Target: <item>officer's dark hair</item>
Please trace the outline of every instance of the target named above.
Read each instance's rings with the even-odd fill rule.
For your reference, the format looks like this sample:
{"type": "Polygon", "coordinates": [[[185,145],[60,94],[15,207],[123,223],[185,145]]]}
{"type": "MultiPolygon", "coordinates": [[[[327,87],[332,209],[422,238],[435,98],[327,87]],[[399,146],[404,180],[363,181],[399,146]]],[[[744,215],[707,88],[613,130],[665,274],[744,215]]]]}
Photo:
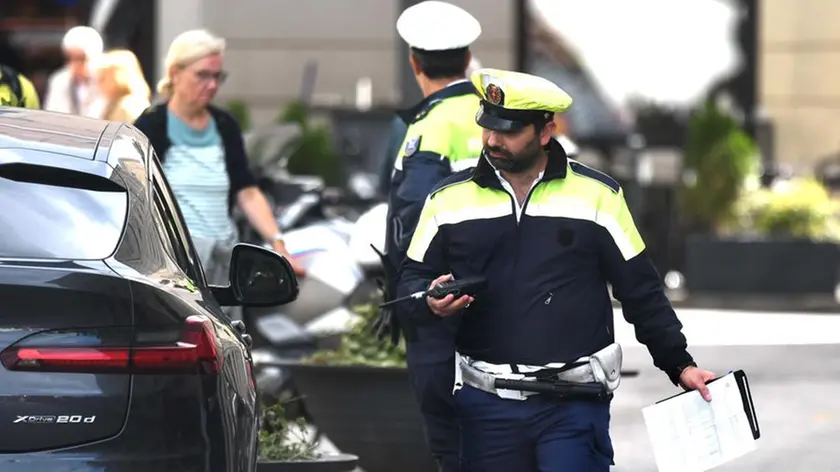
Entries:
{"type": "MultiPolygon", "coordinates": [[[[551,116],[544,118],[531,121],[530,124],[534,126],[535,136],[538,139],[541,133],[548,124],[553,121],[554,115],[552,112],[551,116]]],[[[550,145],[550,140],[547,145],[542,148],[548,152],[550,145]]]]}
{"type": "Polygon", "coordinates": [[[530,122],[534,127],[536,135],[539,135],[547,125],[549,123],[553,121],[554,115],[553,113],[548,117],[542,118],[534,120],[530,122]]]}
{"type": "Polygon", "coordinates": [[[469,63],[469,48],[462,48],[450,50],[438,51],[432,51],[424,50],[412,47],[410,50],[411,54],[415,59],[422,73],[430,79],[443,79],[464,76],[469,63]]]}

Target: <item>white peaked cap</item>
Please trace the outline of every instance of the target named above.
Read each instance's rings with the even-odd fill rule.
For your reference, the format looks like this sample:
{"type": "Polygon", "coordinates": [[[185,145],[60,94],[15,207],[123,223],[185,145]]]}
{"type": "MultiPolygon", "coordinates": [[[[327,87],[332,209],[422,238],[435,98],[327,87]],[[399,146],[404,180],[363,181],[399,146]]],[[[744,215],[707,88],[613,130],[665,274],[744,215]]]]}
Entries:
{"type": "Polygon", "coordinates": [[[438,51],[458,49],[470,46],[481,34],[481,27],[477,19],[460,7],[442,1],[428,0],[407,8],[398,18],[396,27],[399,34],[408,45],[418,49],[430,51],[438,51]]]}

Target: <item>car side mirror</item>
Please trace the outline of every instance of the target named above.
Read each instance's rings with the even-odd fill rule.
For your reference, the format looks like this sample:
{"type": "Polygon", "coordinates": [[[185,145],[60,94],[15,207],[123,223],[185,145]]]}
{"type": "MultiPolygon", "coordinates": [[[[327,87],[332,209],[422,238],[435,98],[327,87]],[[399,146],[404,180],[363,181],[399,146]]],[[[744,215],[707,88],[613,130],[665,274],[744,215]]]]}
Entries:
{"type": "Polygon", "coordinates": [[[294,301],[299,293],[298,281],[291,265],[284,257],[273,251],[255,245],[241,243],[235,245],[232,250],[230,266],[230,285],[226,287],[211,287],[212,292],[221,306],[252,306],[261,307],[282,305],[294,301]]]}

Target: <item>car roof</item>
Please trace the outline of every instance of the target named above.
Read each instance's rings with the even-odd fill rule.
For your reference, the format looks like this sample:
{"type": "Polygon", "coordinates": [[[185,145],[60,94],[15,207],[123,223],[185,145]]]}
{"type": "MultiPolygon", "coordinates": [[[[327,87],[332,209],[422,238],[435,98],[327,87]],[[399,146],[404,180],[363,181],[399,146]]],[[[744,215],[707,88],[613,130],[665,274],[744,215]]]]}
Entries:
{"type": "Polygon", "coordinates": [[[123,166],[129,161],[133,161],[145,167],[145,149],[148,145],[148,139],[133,126],[75,115],[13,107],[0,107],[0,164],[4,163],[3,155],[14,155],[14,160],[45,162],[44,158],[37,155],[50,155],[48,166],[85,172],[102,173],[103,166],[115,168],[123,166]],[[126,147],[134,148],[126,153],[126,147]]]}
{"type": "Polygon", "coordinates": [[[36,151],[43,151],[92,160],[100,140],[109,123],[101,120],[68,114],[12,107],[2,107],[0,111],[0,148],[9,149],[21,148],[36,151]]]}

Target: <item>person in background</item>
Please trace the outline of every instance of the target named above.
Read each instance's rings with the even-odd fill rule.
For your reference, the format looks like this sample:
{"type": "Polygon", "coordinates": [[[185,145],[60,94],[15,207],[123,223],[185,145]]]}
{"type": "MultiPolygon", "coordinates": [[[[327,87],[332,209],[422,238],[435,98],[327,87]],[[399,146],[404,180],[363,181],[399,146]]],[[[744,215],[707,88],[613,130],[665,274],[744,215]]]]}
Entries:
{"type": "Polygon", "coordinates": [[[28,78],[11,67],[4,64],[0,64],[0,106],[5,106],[20,107],[34,109],[40,109],[40,101],[36,90],[33,84],[28,78]]]}
{"type": "Polygon", "coordinates": [[[130,50],[114,50],[106,53],[97,65],[97,81],[99,89],[100,98],[103,102],[103,112],[102,119],[129,123],[133,123],[142,112],[150,106],[150,89],[145,79],[137,57],[130,50]]]}
{"type": "Polygon", "coordinates": [[[267,243],[289,260],[298,275],[305,273],[288,252],[271,208],[250,170],[244,147],[241,129],[231,114],[210,104],[226,77],[223,67],[224,40],[205,30],[190,30],[177,36],[170,45],[165,61],[165,75],[156,88],[164,102],[147,109],[135,122],[135,126],[149,138],[179,205],[210,283],[227,283],[230,251],[238,239],[237,229],[230,215],[233,204],[239,205],[249,222],[267,243]]]}
{"type": "MultiPolygon", "coordinates": [[[[382,260],[386,274],[393,274],[383,297],[388,301],[396,291],[396,272],[404,260],[425,200],[438,182],[455,172],[475,166],[482,151],[481,129],[474,120],[480,102],[475,87],[465,77],[471,58],[470,47],[481,34],[481,25],[469,12],[450,3],[430,0],[418,3],[406,9],[397,20],[397,31],[409,47],[409,62],[424,98],[411,109],[399,113],[407,124],[405,139],[394,160],[394,171],[389,193],[386,238],[386,257],[382,260]]],[[[452,397],[454,379],[456,322],[447,321],[431,326],[415,327],[402,315],[400,307],[395,307],[389,319],[394,332],[400,327],[405,334],[407,368],[410,380],[424,420],[430,451],[441,472],[457,472],[459,468],[459,429],[452,397]]],[[[380,315],[387,318],[387,311],[383,310],[380,315]]]]}
{"type": "Polygon", "coordinates": [[[44,106],[44,110],[75,114],[98,118],[102,115],[101,102],[98,98],[98,89],[94,75],[94,64],[100,57],[103,51],[103,40],[97,31],[87,26],[78,26],[70,29],[64,36],[62,42],[62,47],[66,60],[66,65],[52,74],[49,78],[44,106]]]}
{"type": "MultiPolygon", "coordinates": [[[[407,129],[407,125],[403,118],[396,114],[392,122],[380,170],[379,181],[379,193],[385,197],[389,196],[391,180],[394,169],[394,162],[396,157],[399,153],[400,147],[404,141],[407,129]]],[[[473,71],[482,67],[480,62],[474,57],[472,57],[465,73],[468,77],[473,71]]]]}
{"type": "Polygon", "coordinates": [[[407,127],[406,123],[399,115],[395,115],[391,123],[390,129],[387,142],[380,169],[378,186],[380,194],[385,197],[389,196],[391,180],[394,169],[394,161],[405,138],[407,127]]]}

